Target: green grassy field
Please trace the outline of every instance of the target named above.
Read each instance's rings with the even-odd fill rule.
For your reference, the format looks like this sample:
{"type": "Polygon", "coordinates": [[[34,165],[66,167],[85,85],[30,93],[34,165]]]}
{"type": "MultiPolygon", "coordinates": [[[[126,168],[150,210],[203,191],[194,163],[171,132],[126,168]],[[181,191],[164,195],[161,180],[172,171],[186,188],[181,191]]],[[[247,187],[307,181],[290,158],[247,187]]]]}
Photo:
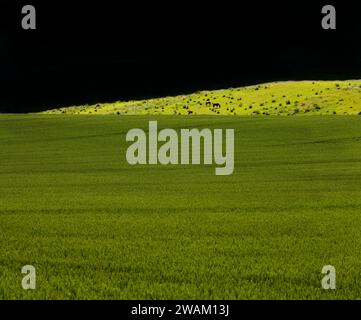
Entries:
{"type": "Polygon", "coordinates": [[[0,299],[269,299],[359,299],[361,287],[361,116],[267,117],[187,116],[135,116],[0,115],[0,299]],[[232,176],[215,176],[213,166],[129,166],[125,160],[126,147],[125,134],[131,128],[140,127],[146,130],[150,119],[156,119],[160,128],[235,128],[235,170],[232,176]],[[337,271],[337,291],[321,290],[322,267],[329,264],[334,265],[337,271]],[[25,291],[21,287],[21,268],[29,263],[37,269],[37,289],[25,291]]]}
{"type": "Polygon", "coordinates": [[[296,81],[268,83],[245,87],[211,91],[200,91],[192,94],[137,101],[120,101],[112,103],[101,103],[94,105],[76,106],[45,111],[46,114],[93,114],[142,115],[186,115],[190,114],[197,115],[250,115],[254,116],[261,115],[318,115],[322,114],[331,115],[335,114],[342,115],[361,115],[361,80],[350,80],[346,81],[296,81]]]}

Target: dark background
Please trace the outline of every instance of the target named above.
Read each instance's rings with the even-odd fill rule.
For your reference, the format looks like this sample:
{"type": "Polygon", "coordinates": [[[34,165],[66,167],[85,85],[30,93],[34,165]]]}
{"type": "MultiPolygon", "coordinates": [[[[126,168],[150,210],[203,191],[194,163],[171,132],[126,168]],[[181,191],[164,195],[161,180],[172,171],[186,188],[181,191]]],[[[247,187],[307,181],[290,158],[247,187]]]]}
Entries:
{"type": "Polygon", "coordinates": [[[254,1],[250,3],[219,1],[215,3],[203,1],[183,2],[169,1],[165,4],[155,1],[126,3],[122,1],[34,1],[0,0],[0,112],[26,112],[68,105],[134,99],[191,92],[195,90],[234,87],[276,80],[361,78],[361,13],[355,3],[343,1],[315,1],[306,2],[254,1]],[[337,10],[337,31],[321,29],[321,7],[327,4],[334,4],[337,10]],[[22,30],[21,25],[21,7],[27,4],[33,4],[37,10],[37,30],[22,30]]]}

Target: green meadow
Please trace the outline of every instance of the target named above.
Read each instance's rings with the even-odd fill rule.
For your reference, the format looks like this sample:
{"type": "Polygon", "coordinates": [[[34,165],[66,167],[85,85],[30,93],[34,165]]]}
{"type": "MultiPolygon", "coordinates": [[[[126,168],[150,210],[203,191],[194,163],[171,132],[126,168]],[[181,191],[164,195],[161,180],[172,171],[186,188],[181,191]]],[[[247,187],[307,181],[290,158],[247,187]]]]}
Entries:
{"type": "MultiPolygon", "coordinates": [[[[75,109],[69,109],[66,114],[0,115],[0,299],[359,299],[361,290],[361,116],[333,115],[333,106],[321,106],[332,115],[283,117],[273,115],[249,117],[230,116],[114,115],[73,115],[75,109]],[[131,166],[124,160],[127,147],[125,136],[128,130],[137,127],[147,130],[149,120],[158,120],[158,128],[235,128],[235,171],[231,176],[216,176],[212,165],[169,166],[153,165],[131,166]],[[326,265],[335,265],[337,273],[337,290],[329,291],[321,289],[322,269],[326,265]],[[22,290],[23,265],[34,265],[37,273],[37,290],[22,290]]],[[[328,85],[336,93],[343,89],[346,97],[331,99],[344,100],[338,110],[361,107],[350,103],[360,101],[356,84],[328,85]]],[[[298,93],[294,92],[291,99],[293,108],[298,93]]],[[[314,101],[305,107],[315,108],[314,101]]],[[[63,113],[60,109],[51,113],[63,113]]]]}

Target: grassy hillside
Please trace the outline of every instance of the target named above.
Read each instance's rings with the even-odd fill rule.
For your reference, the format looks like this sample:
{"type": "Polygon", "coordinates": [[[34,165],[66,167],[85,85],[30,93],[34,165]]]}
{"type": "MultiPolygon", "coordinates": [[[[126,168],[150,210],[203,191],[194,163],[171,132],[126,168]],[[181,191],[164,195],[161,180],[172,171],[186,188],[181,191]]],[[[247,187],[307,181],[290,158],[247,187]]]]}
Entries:
{"type": "Polygon", "coordinates": [[[213,91],[204,91],[188,95],[138,101],[132,101],[80,106],[51,110],[44,113],[57,114],[61,113],[72,114],[90,114],[151,115],[185,115],[189,114],[206,115],[218,114],[225,115],[276,115],[317,114],[328,115],[333,114],[350,115],[361,114],[361,80],[353,80],[351,81],[312,81],[271,83],[248,87],[213,91]]]}
{"type": "MultiPolygon", "coordinates": [[[[307,299],[360,298],[361,268],[361,117],[336,116],[322,117],[213,117],[209,116],[185,117],[149,117],[25,115],[0,115],[0,299],[26,298],[71,299],[162,299],[307,299]],[[125,134],[131,127],[147,128],[149,119],[158,119],[159,128],[235,128],[235,173],[230,176],[215,176],[213,166],[129,166],[125,160],[125,134]],[[37,290],[21,290],[21,268],[27,264],[35,265],[37,272],[37,290]],[[321,290],[322,266],[333,264],[337,271],[337,291],[321,290]]],[[[344,87],[341,92],[350,93],[359,89],[344,87]]],[[[243,89],[255,96],[254,89],[243,89]]],[[[267,95],[267,89],[263,88],[259,90],[267,95]]]]}

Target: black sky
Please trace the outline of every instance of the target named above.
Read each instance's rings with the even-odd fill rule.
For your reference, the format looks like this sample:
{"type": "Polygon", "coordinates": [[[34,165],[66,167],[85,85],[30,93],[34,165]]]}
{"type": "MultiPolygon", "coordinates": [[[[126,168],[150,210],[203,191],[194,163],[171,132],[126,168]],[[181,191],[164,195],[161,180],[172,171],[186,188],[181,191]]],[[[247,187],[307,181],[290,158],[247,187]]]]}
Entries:
{"type": "Polygon", "coordinates": [[[58,106],[158,96],[208,89],[245,85],[267,81],[295,79],[336,79],[361,78],[361,14],[355,3],[336,1],[312,1],[306,3],[271,1],[254,1],[250,4],[221,1],[215,3],[203,1],[158,3],[133,1],[126,4],[122,1],[34,1],[2,1],[0,5],[0,83],[2,90],[0,97],[0,112],[21,112],[34,111],[58,106]],[[337,11],[337,30],[326,31],[321,28],[321,7],[327,4],[335,4],[337,11]],[[27,4],[33,4],[37,10],[37,30],[26,31],[21,28],[21,7],[27,4]]]}

